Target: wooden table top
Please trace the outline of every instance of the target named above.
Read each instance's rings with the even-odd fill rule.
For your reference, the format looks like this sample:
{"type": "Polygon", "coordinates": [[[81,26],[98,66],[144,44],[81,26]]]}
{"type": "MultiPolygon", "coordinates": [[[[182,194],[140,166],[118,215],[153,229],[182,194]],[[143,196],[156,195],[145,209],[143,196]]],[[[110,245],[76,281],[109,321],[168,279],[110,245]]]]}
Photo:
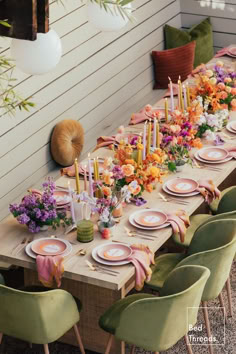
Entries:
{"type": "MultiPolygon", "coordinates": [[[[144,192],[144,197],[148,202],[142,207],[137,207],[132,204],[127,205],[124,210],[124,213],[120,221],[115,227],[114,236],[109,240],[103,240],[99,232],[96,232],[93,242],[87,243],[79,243],[72,245],[73,249],[72,252],[65,262],[65,270],[64,277],[110,289],[117,290],[121,289],[134,275],[134,267],[130,264],[117,267],[113,267],[120,272],[117,276],[112,276],[94,271],[90,270],[85,261],[86,259],[94,263],[91,254],[92,250],[97,246],[113,240],[133,244],[142,243],[148,245],[151,250],[155,252],[159,249],[172,234],[172,229],[169,227],[150,232],[157,237],[153,240],[146,240],[128,236],[125,231],[125,226],[132,230],[134,229],[129,223],[128,218],[131,213],[142,208],[157,208],[165,212],[173,212],[179,209],[184,209],[190,216],[203,202],[203,197],[199,195],[192,197],[184,198],[189,203],[186,205],[181,205],[174,202],[162,202],[158,193],[160,192],[168,198],[168,196],[162,191],[162,187],[159,183],[156,190],[151,193],[144,192]],[[74,254],[81,248],[85,248],[87,251],[85,256],[79,256],[74,254]]],[[[26,268],[36,269],[35,260],[26,255],[24,248],[15,256],[12,250],[22,241],[24,237],[32,237],[32,234],[27,230],[25,226],[21,225],[11,215],[0,223],[0,260],[26,268]]],[[[177,177],[187,177],[197,179],[212,179],[217,187],[232,173],[236,166],[236,161],[232,160],[223,164],[219,164],[220,171],[215,171],[193,167],[185,165],[183,171],[176,174],[169,174],[163,181],[177,177]]],[[[46,231],[33,235],[35,239],[54,234],[59,236],[65,231],[61,228],[56,231],[46,231]]],[[[113,152],[107,149],[102,148],[91,154],[91,157],[99,157],[112,156],[113,152]]],[[[67,187],[69,178],[64,176],[55,181],[57,186],[63,186],[67,187]]],[[[76,241],[76,232],[71,232],[70,234],[62,237],[72,241],[76,241]]],[[[126,130],[131,131],[140,132],[141,124],[133,126],[129,126],[126,130]]],[[[224,137],[226,143],[223,147],[235,146],[236,140],[228,140],[224,137]]],[[[70,178],[71,188],[75,188],[75,179],[70,178]]],[[[230,112],[230,118],[236,120],[236,112],[230,112]]],[[[227,62],[233,62],[228,58],[222,58],[227,62]]],[[[163,105],[163,100],[158,102],[158,106],[163,105]]],[[[229,136],[234,136],[230,132],[224,131],[229,136]]],[[[209,142],[203,146],[210,146],[209,142]]]]}

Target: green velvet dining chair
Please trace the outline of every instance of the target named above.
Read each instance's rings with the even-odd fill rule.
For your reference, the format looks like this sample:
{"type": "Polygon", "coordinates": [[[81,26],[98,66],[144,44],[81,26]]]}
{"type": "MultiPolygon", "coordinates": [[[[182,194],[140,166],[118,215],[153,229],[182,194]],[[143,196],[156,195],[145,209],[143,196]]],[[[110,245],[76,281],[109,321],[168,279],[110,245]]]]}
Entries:
{"type": "Polygon", "coordinates": [[[184,337],[186,342],[189,354],[192,353],[188,337],[189,325],[195,326],[197,320],[198,310],[202,295],[206,282],[210,275],[210,271],[203,266],[181,266],[170,273],[160,293],[160,297],[149,294],[134,294],[118,301],[113,305],[100,317],[99,324],[101,328],[110,334],[106,349],[105,354],[109,354],[114,337],[132,345],[130,353],[134,354],[136,346],[153,351],[157,354],[161,351],[165,351],[177,343],[178,340],[184,337]]]}
{"type": "MultiPolygon", "coordinates": [[[[216,198],[209,206],[212,213],[214,215],[218,214],[218,209],[220,200],[224,197],[224,195],[232,190],[234,190],[236,188],[235,186],[231,186],[227,188],[226,188],[222,191],[221,192],[221,196],[220,198],[216,198]]],[[[235,208],[236,210],[236,207],[235,208]]]]}
{"type": "Polygon", "coordinates": [[[0,284],[4,285],[5,283],[4,279],[1,273],[0,274],[0,284]]]}
{"type": "Polygon", "coordinates": [[[39,291],[34,292],[17,290],[0,284],[0,344],[4,334],[10,336],[32,343],[44,345],[44,350],[45,354],[49,354],[49,349],[48,344],[57,340],[69,330],[73,327],[75,334],[81,353],[85,354],[84,349],[77,324],[80,318],[81,304],[78,299],[76,302],[72,295],[66,291],[60,289],[45,291],[39,291]]]}
{"type": "Polygon", "coordinates": [[[182,243],[180,239],[178,234],[173,234],[172,237],[173,241],[177,244],[184,247],[188,247],[194,234],[198,227],[207,221],[215,220],[218,219],[219,214],[223,216],[221,217],[224,218],[223,214],[231,212],[235,212],[235,214],[232,213],[232,218],[236,217],[236,186],[235,186],[231,188],[220,198],[217,209],[215,217],[210,214],[198,214],[190,216],[190,227],[188,228],[186,233],[184,242],[182,243]],[[218,217],[214,220],[213,218],[217,217],[216,216],[218,217]]]}
{"type": "MultiPolygon", "coordinates": [[[[160,256],[155,259],[155,264],[152,268],[153,273],[150,282],[146,283],[147,286],[156,291],[161,291],[162,288],[166,279],[172,270],[185,265],[199,265],[207,267],[211,272],[202,296],[204,316],[208,335],[209,338],[211,334],[207,308],[207,301],[212,300],[218,297],[222,308],[224,309],[224,304],[222,294],[222,290],[229,276],[236,249],[236,219],[228,219],[226,220],[217,220],[209,222],[198,228],[193,237],[188,250],[187,254],[177,253],[167,254],[160,256]]],[[[210,353],[213,353],[213,348],[210,343],[209,348],[210,353]]]]}

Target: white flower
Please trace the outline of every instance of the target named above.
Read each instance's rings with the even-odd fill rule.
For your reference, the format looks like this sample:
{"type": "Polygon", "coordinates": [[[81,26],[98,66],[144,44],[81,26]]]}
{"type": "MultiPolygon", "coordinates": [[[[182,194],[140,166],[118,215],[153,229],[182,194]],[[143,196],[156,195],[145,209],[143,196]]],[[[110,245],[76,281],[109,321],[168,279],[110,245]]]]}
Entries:
{"type": "Polygon", "coordinates": [[[201,126],[201,125],[206,123],[206,117],[203,115],[201,115],[198,122],[198,125],[201,126]]]}
{"type": "Polygon", "coordinates": [[[217,115],[209,114],[208,114],[206,118],[207,122],[207,124],[211,127],[216,128],[214,127],[218,128],[219,126],[218,122],[218,118],[217,115]]]}
{"type": "Polygon", "coordinates": [[[210,130],[206,130],[204,134],[202,135],[207,139],[205,140],[211,141],[215,139],[215,133],[210,130]]]}
{"type": "Polygon", "coordinates": [[[138,184],[139,183],[135,180],[133,181],[129,184],[129,186],[130,188],[135,189],[137,188],[138,184]]]}
{"type": "Polygon", "coordinates": [[[106,208],[105,208],[100,216],[100,220],[105,223],[109,222],[110,218],[110,213],[108,209],[106,208]]]}

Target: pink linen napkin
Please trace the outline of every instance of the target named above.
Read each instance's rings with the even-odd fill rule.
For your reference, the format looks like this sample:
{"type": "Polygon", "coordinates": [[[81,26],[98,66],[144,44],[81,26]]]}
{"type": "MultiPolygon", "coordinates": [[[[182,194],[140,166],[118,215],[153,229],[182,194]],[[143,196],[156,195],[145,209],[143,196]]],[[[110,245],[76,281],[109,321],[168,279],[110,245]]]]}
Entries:
{"type": "Polygon", "coordinates": [[[146,121],[147,120],[152,119],[155,117],[160,117],[160,113],[163,111],[164,113],[164,109],[156,110],[150,105],[149,104],[147,105],[137,113],[133,113],[131,116],[131,121],[130,119],[129,125],[135,125],[146,121]]]}
{"type": "Polygon", "coordinates": [[[229,155],[235,159],[236,159],[236,147],[231,147],[226,149],[229,153],[229,155]]]}
{"type": "Polygon", "coordinates": [[[61,278],[64,272],[64,267],[63,262],[64,258],[60,255],[56,256],[45,256],[37,255],[36,260],[37,268],[39,281],[46,287],[52,287],[55,279],[58,288],[59,287],[61,286],[61,278]]]}
{"type": "Polygon", "coordinates": [[[231,57],[236,57],[229,52],[230,47],[226,47],[220,50],[215,54],[214,58],[223,57],[221,56],[227,55],[231,57]]]}
{"type": "Polygon", "coordinates": [[[150,281],[152,273],[152,271],[150,267],[151,264],[154,264],[154,256],[153,252],[149,249],[149,247],[142,244],[132,244],[131,247],[133,251],[131,255],[127,260],[128,260],[134,265],[136,274],[135,289],[139,291],[143,288],[144,283],[145,279],[146,281],[150,281]]]}
{"type": "Polygon", "coordinates": [[[205,200],[208,204],[211,204],[214,199],[219,198],[220,198],[221,193],[217,187],[215,186],[213,181],[209,179],[210,180],[200,180],[198,181],[199,185],[198,190],[203,196],[205,200]]]}
{"type": "MultiPolygon", "coordinates": [[[[66,175],[69,177],[75,177],[75,168],[74,164],[68,167],[63,168],[60,170],[61,176],[66,175]]],[[[79,173],[83,173],[84,172],[81,166],[79,164],[79,173]]]]}
{"type": "Polygon", "coordinates": [[[175,234],[179,233],[180,239],[183,244],[187,228],[190,224],[189,217],[184,210],[179,210],[175,213],[171,213],[167,214],[168,219],[167,220],[171,225],[174,234],[175,234]]]}
{"type": "MultiPolygon", "coordinates": [[[[173,91],[173,95],[175,95],[173,96],[178,95],[178,84],[172,83],[173,91]]],[[[168,90],[165,94],[164,97],[169,97],[171,95],[170,92],[170,84],[168,84],[168,90]]]]}

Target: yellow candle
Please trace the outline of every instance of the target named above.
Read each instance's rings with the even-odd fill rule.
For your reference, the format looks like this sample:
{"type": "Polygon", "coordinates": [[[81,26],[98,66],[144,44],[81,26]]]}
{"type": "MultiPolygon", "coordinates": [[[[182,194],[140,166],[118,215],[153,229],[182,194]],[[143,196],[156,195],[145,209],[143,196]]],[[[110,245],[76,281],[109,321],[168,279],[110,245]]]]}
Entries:
{"type": "Polygon", "coordinates": [[[100,179],[99,172],[99,161],[97,156],[96,161],[96,167],[97,179],[99,180],[100,179]]]}
{"type": "MultiPolygon", "coordinates": [[[[142,163],[142,150],[140,149],[138,149],[137,156],[137,166],[139,167],[142,163]]],[[[141,137],[139,137],[138,140],[138,144],[141,144],[141,137]]]]}
{"type": "Polygon", "coordinates": [[[147,144],[147,154],[150,154],[151,138],[151,130],[152,124],[149,120],[148,129],[147,144]]]}
{"type": "Polygon", "coordinates": [[[167,123],[168,121],[168,100],[169,99],[165,98],[165,117],[167,123]]]}
{"type": "Polygon", "coordinates": [[[80,190],[79,177],[78,162],[77,157],[74,161],[75,170],[76,186],[76,190],[77,194],[80,194],[80,190]]]}
{"type": "Polygon", "coordinates": [[[179,109],[185,110],[184,109],[184,104],[183,97],[182,84],[180,80],[178,80],[179,90],[179,109]]]}
{"type": "Polygon", "coordinates": [[[159,124],[158,122],[156,126],[156,130],[157,144],[157,148],[160,148],[160,144],[159,129],[159,124]]]}
{"type": "Polygon", "coordinates": [[[93,162],[94,177],[94,181],[97,181],[98,179],[97,170],[96,159],[94,159],[93,162]]]}
{"type": "Polygon", "coordinates": [[[187,98],[187,106],[189,107],[191,102],[190,99],[190,91],[189,86],[190,85],[186,84],[186,88],[187,98]]]}

